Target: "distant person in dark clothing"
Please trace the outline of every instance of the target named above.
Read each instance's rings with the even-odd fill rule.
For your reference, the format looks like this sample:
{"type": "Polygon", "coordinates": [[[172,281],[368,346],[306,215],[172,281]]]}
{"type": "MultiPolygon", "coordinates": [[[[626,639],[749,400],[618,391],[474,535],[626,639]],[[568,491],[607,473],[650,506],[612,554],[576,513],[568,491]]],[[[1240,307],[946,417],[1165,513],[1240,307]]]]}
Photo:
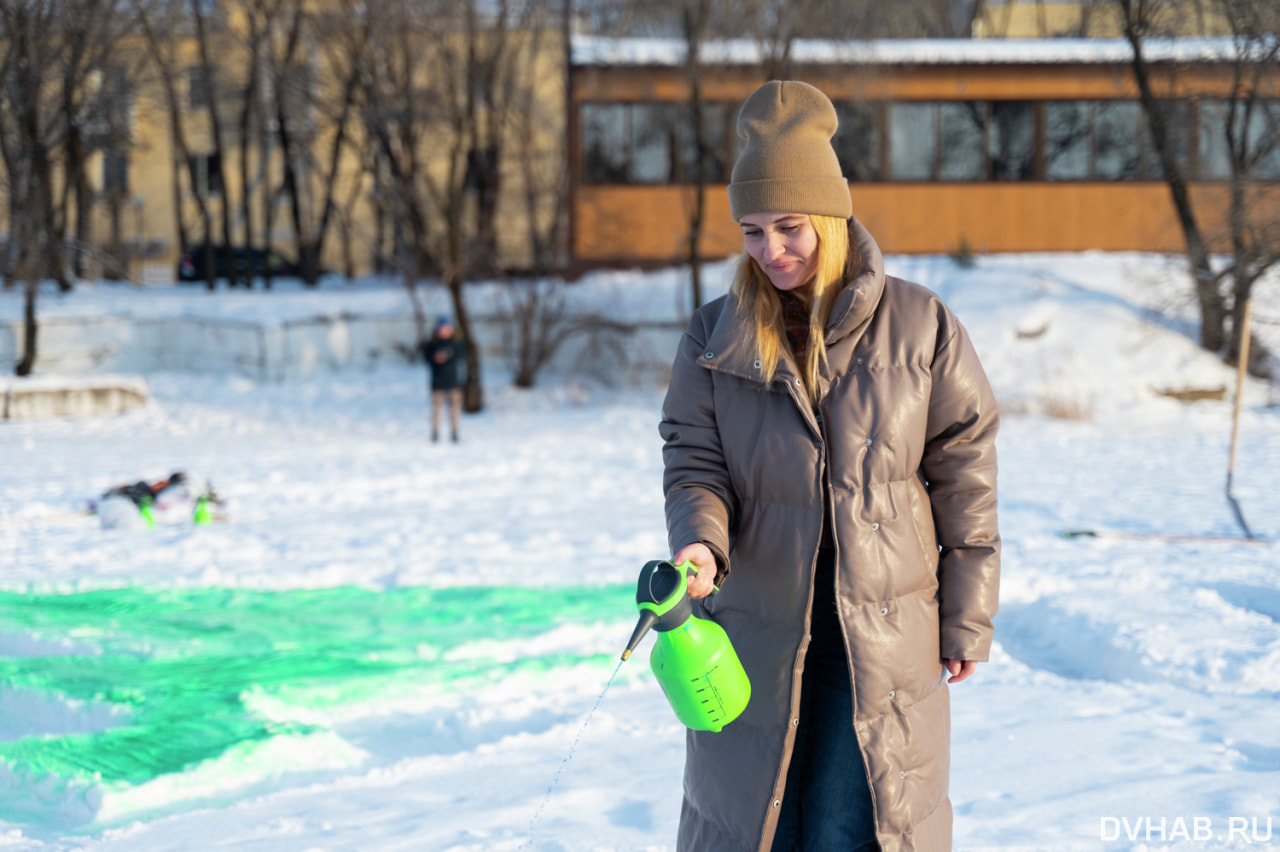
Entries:
{"type": "Polygon", "coordinates": [[[437,321],[432,337],[422,344],[422,354],[431,374],[431,441],[438,442],[440,413],[442,407],[447,403],[449,410],[452,442],[459,441],[459,414],[462,403],[462,388],[464,384],[465,350],[463,343],[454,337],[454,327],[447,317],[440,317],[437,321]]]}

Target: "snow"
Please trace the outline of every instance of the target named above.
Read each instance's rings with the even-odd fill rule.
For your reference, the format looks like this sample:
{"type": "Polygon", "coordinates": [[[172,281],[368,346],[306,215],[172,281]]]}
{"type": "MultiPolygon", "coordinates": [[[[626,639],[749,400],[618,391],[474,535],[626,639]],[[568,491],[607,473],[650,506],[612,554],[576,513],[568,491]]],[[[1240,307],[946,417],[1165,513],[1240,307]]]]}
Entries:
{"type": "Polygon", "coordinates": [[[145,380],[135,375],[123,375],[101,374],[70,376],[65,374],[51,375],[35,374],[21,379],[14,376],[0,376],[0,397],[14,389],[49,391],[54,390],[77,390],[122,389],[130,391],[142,397],[147,396],[147,386],[145,380]]]}
{"type": "MultiPolygon", "coordinates": [[[[789,59],[797,65],[822,64],[857,65],[1123,64],[1132,60],[1132,46],[1123,38],[1097,39],[1059,38],[1051,39],[899,39],[868,41],[797,39],[790,43],[789,59]]],[[[628,66],[633,65],[678,66],[684,64],[687,47],[682,38],[613,37],[578,34],[572,37],[572,59],[574,66],[628,66]]],[[[1149,62],[1226,62],[1242,48],[1229,36],[1170,39],[1146,39],[1143,43],[1144,55],[1149,62]]],[[[760,65],[766,54],[764,41],[750,39],[704,41],[699,46],[699,60],[708,65],[760,65]]]]}
{"type": "MultiPolygon", "coordinates": [[[[647,667],[647,641],[627,664],[617,660],[634,624],[633,581],[645,561],[665,555],[658,420],[663,387],[559,362],[532,392],[511,387],[504,361],[488,357],[486,411],[464,418],[460,445],[429,443],[423,369],[392,359],[274,382],[240,370],[144,371],[150,404],[117,417],[0,424],[0,850],[76,850],[672,850],[680,802],[683,734],[647,667]],[[230,522],[109,531],[78,510],[111,486],[180,470],[207,477],[226,500],[230,522]]],[[[1004,571],[994,653],[971,680],[952,688],[955,837],[957,850],[1232,849],[1280,844],[1280,544],[1244,542],[1224,495],[1235,373],[1198,348],[1185,271],[1172,260],[1144,254],[982,256],[971,270],[940,257],[888,257],[889,272],[929,285],[953,306],[970,331],[1006,413],[999,442],[1004,571]],[[1065,538],[1078,528],[1131,535],[1194,534],[1202,539],[1065,538]],[[1223,398],[1186,404],[1156,392],[1221,389],[1223,398]]],[[[272,294],[98,285],[42,300],[41,314],[61,322],[233,318],[265,327],[351,312],[401,316],[410,310],[403,290],[388,282],[328,283],[314,291],[281,283],[272,294]]],[[[1233,491],[1256,534],[1280,538],[1280,391],[1252,379],[1245,389],[1233,491]]],[[[655,348],[674,347],[685,288],[681,271],[597,273],[568,291],[577,309],[652,322],[655,348]]],[[[1258,284],[1255,311],[1264,320],[1280,315],[1280,281],[1258,284]]],[[[478,313],[496,310],[497,290],[483,285],[470,294],[478,313]]],[[[19,294],[0,292],[0,322],[20,316],[19,294]]],[[[1280,326],[1263,321],[1257,332],[1276,351],[1280,326]]],[[[728,263],[713,265],[711,292],[722,292],[728,263]]]]}

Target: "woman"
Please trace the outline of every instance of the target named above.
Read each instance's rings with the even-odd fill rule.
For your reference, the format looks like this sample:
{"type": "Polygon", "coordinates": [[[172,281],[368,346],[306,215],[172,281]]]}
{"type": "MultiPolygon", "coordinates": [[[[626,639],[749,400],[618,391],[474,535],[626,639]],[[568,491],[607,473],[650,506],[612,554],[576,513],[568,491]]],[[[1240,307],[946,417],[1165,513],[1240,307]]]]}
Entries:
{"type": "Polygon", "coordinates": [[[949,684],[961,682],[988,656],[997,601],[999,538],[996,523],[996,404],[966,332],[938,297],[923,288],[885,275],[880,249],[852,213],[849,190],[830,142],[838,122],[827,96],[805,83],[774,81],[751,94],[737,119],[744,146],[728,186],[732,215],[743,227],[745,250],[730,294],[697,310],[680,345],[663,411],[666,513],[674,561],[691,560],[698,571],[689,592],[728,633],[752,682],[752,698],[743,715],[719,733],[689,732],[678,849],[690,852],[950,850],[951,812],[948,796],[949,684]]]}

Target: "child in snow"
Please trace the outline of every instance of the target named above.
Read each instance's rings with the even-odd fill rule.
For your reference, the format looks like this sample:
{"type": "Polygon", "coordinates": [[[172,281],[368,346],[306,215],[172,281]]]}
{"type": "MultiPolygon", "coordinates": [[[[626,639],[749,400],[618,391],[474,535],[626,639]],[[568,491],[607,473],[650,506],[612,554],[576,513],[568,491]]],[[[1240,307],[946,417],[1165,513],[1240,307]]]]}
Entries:
{"type": "Polygon", "coordinates": [[[422,354],[430,372],[431,382],[431,441],[438,442],[440,411],[446,403],[449,411],[452,442],[459,441],[459,416],[462,403],[462,388],[464,384],[465,349],[462,343],[454,338],[454,327],[447,317],[438,318],[432,337],[422,344],[422,354]]]}

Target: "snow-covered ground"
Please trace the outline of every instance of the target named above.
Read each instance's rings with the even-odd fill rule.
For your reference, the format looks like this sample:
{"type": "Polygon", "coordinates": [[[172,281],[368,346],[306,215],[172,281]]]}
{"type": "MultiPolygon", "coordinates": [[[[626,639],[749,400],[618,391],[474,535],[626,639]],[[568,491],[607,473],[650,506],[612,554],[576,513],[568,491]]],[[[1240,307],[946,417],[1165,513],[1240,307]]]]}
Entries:
{"type": "MultiPolygon", "coordinates": [[[[552,374],[539,390],[517,391],[491,360],[486,412],[465,418],[460,445],[429,443],[422,368],[396,363],[275,384],[231,374],[148,374],[151,405],[114,419],[0,424],[0,848],[20,850],[672,850],[679,807],[684,737],[646,666],[647,651],[617,665],[634,620],[633,581],[644,561],[664,555],[658,420],[662,391],[552,374]],[[108,532],[76,510],[110,486],[175,471],[203,473],[227,500],[229,523],[108,532]]],[[[973,679],[954,688],[952,793],[958,850],[1280,848],[1280,544],[1243,542],[1224,493],[1235,374],[1194,347],[1190,298],[1176,265],[1152,256],[1090,254],[983,258],[970,270],[942,258],[889,258],[889,270],[937,289],[968,325],[1006,412],[1000,439],[1004,572],[994,656],[973,679]],[[1186,405],[1156,392],[1221,389],[1225,398],[1186,405]],[[1131,537],[1063,537],[1082,528],[1131,537]],[[1156,535],[1224,536],[1167,542],[1156,535]]],[[[139,291],[102,285],[44,303],[50,316],[233,314],[266,320],[352,309],[403,310],[399,289],[329,284],[320,290],[207,296],[194,287],[139,291]]],[[[1245,394],[1233,493],[1258,536],[1280,538],[1280,391],[1255,381],[1245,394]]],[[[604,273],[577,286],[575,300],[668,322],[680,309],[680,275],[604,273]]],[[[1259,332],[1279,350],[1280,281],[1258,286],[1259,332]]],[[[0,321],[18,316],[18,294],[0,292],[0,321]]]]}

